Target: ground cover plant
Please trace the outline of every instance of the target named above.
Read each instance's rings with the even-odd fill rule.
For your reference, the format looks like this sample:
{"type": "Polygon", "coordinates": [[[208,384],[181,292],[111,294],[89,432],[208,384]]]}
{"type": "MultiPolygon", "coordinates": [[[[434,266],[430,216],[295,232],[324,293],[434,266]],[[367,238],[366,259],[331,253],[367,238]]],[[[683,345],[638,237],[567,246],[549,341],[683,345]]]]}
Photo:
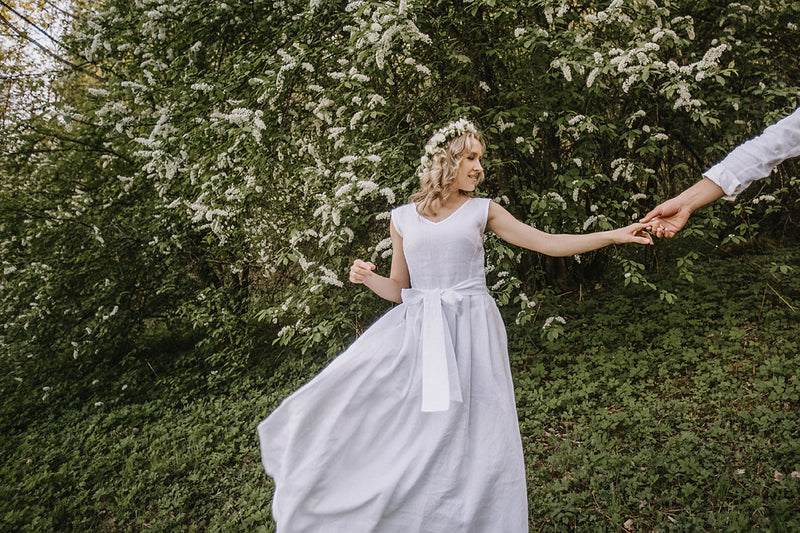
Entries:
{"type": "MultiPolygon", "coordinates": [[[[773,257],[730,256],[704,263],[695,270],[695,282],[678,288],[679,299],[669,306],[637,291],[613,294],[609,291],[594,292],[583,302],[564,304],[564,312],[573,322],[561,337],[527,360],[517,360],[517,394],[530,478],[532,530],[629,531],[793,531],[800,527],[799,482],[800,450],[798,362],[800,343],[796,278],[773,274],[775,258],[789,259],[778,252],[773,257]]],[[[516,343],[515,352],[524,352],[524,341],[516,343]]],[[[797,266],[796,250],[791,261],[797,266]]]]}
{"type": "MultiPolygon", "coordinates": [[[[606,285],[577,288],[553,299],[551,311],[567,318],[560,335],[550,342],[539,335],[543,319],[517,326],[513,306],[502,307],[509,328],[510,348],[527,466],[531,531],[793,531],[800,527],[800,460],[799,397],[800,340],[798,333],[800,247],[761,251],[712,251],[693,264],[694,283],[676,281],[671,271],[661,271],[656,278],[678,296],[672,305],[639,286],[606,285]]],[[[269,510],[272,486],[260,467],[255,425],[285,396],[316,373],[327,361],[287,351],[263,356],[249,370],[218,370],[194,356],[192,339],[162,332],[149,339],[141,357],[63,378],[66,385],[58,390],[36,391],[6,375],[0,379],[3,395],[0,411],[3,467],[0,479],[0,524],[3,531],[273,531],[269,510]]]]}

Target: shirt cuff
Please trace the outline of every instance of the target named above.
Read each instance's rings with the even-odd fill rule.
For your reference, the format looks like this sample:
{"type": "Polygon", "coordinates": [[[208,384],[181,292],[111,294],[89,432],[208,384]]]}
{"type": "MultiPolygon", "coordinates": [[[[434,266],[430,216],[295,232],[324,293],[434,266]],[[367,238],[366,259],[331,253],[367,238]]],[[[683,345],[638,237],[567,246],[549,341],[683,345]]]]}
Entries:
{"type": "Polygon", "coordinates": [[[734,173],[727,169],[722,163],[718,163],[706,171],[703,176],[711,180],[721,188],[725,194],[722,199],[731,201],[735,200],[738,195],[748,187],[742,184],[734,173]]]}

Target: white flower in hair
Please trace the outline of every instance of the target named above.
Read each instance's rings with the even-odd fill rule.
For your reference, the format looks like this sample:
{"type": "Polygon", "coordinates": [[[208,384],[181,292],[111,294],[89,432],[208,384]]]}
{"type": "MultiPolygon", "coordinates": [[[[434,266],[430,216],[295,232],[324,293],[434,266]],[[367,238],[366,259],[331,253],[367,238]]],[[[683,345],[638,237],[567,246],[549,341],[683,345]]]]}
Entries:
{"type": "Polygon", "coordinates": [[[433,156],[443,149],[449,139],[456,138],[466,133],[478,134],[478,131],[474,124],[465,118],[462,118],[458,120],[450,123],[436,131],[427,143],[425,147],[425,154],[421,157],[419,166],[417,170],[418,174],[422,175],[425,171],[429,169],[433,156]]]}

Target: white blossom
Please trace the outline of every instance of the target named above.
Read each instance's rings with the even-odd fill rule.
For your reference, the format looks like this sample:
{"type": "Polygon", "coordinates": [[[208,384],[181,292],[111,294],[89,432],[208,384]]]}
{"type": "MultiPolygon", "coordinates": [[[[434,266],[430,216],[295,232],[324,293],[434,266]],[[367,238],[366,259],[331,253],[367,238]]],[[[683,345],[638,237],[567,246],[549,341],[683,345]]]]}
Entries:
{"type": "Polygon", "coordinates": [[[352,117],[350,121],[350,128],[353,129],[355,128],[356,124],[360,121],[362,117],[364,112],[362,110],[358,110],[352,117]]]}
{"type": "Polygon", "coordinates": [[[552,191],[546,194],[545,197],[549,197],[554,199],[554,200],[560,204],[563,210],[567,210],[567,204],[566,202],[561,195],[556,192],[552,191]]]}
{"type": "Polygon", "coordinates": [[[320,265],[320,269],[324,274],[319,278],[324,282],[333,285],[340,288],[344,286],[342,282],[338,278],[336,274],[332,271],[324,266],[320,265]]]}
{"type": "Polygon", "coordinates": [[[386,199],[389,204],[394,204],[396,201],[394,192],[389,188],[383,188],[379,190],[379,194],[383,195],[386,199]]]}
{"type": "Polygon", "coordinates": [[[418,64],[414,66],[416,70],[426,76],[430,76],[432,74],[431,73],[430,69],[426,66],[419,64],[418,64]]]}
{"type": "Polygon", "coordinates": [[[544,324],[542,329],[546,329],[548,328],[555,322],[562,324],[566,324],[566,320],[563,317],[559,316],[551,316],[546,319],[545,324],[544,324]]]}
{"type": "Polygon", "coordinates": [[[765,195],[767,194],[756,197],[752,201],[752,203],[756,205],[763,201],[764,202],[771,202],[775,201],[775,197],[771,195],[765,195]]]}
{"type": "Polygon", "coordinates": [[[390,249],[392,245],[392,241],[390,237],[386,237],[378,243],[375,247],[375,251],[377,252],[381,252],[387,249],[390,249]]]}
{"type": "Polygon", "coordinates": [[[586,87],[589,88],[594,84],[596,78],[599,73],[599,68],[594,68],[589,74],[587,77],[586,82],[586,87]]]}
{"type": "Polygon", "coordinates": [[[513,128],[516,124],[513,122],[505,122],[502,117],[498,116],[497,120],[495,122],[501,132],[503,132],[508,129],[513,128]]]}
{"type": "Polygon", "coordinates": [[[377,94],[373,94],[368,97],[367,107],[370,109],[373,109],[378,106],[386,105],[386,100],[381,96],[377,94]]]}
{"type": "Polygon", "coordinates": [[[371,181],[357,181],[357,186],[360,190],[357,196],[358,200],[359,199],[379,189],[378,185],[371,181]]]}
{"type": "Polygon", "coordinates": [[[328,131],[328,139],[334,139],[337,137],[347,129],[344,127],[331,127],[328,131]]]}
{"type": "Polygon", "coordinates": [[[584,115],[578,114],[568,120],[568,124],[573,126],[575,125],[586,118],[584,115]]]}
{"type": "Polygon", "coordinates": [[[353,184],[351,183],[346,183],[337,189],[334,194],[334,197],[337,198],[341,196],[349,191],[353,184]]]}

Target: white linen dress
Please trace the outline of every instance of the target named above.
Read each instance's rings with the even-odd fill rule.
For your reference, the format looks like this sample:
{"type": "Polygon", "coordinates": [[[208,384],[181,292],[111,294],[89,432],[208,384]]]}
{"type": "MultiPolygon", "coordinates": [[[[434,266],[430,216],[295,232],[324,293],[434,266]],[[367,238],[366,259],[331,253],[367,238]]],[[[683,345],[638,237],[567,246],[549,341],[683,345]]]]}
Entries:
{"type": "Polygon", "coordinates": [[[392,210],[392,220],[402,239],[412,287],[402,291],[403,302],[381,317],[323,371],[285,400],[258,428],[264,469],[276,481],[272,512],[279,532],[370,533],[516,533],[528,531],[526,478],[504,327],[499,311],[485,287],[483,238],[490,200],[471,198],[446,219],[435,223],[419,215],[412,203],[392,210]]]}

